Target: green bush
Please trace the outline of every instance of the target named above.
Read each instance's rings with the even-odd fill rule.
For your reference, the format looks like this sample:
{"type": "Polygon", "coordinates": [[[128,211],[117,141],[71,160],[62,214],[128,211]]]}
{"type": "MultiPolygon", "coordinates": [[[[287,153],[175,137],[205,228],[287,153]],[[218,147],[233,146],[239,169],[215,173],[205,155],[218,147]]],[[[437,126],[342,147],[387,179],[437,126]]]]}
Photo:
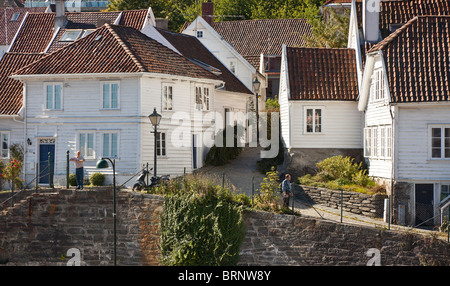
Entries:
{"type": "Polygon", "coordinates": [[[323,187],[331,189],[367,193],[385,193],[385,189],[384,186],[378,186],[372,178],[367,175],[367,170],[363,168],[363,163],[354,163],[354,159],[350,157],[335,156],[326,159],[316,164],[318,171],[314,176],[308,174],[299,178],[298,181],[300,184],[318,187],[323,187]]]}
{"type": "Polygon", "coordinates": [[[104,181],[105,181],[105,177],[103,173],[102,173],[96,172],[98,173],[93,173],[90,177],[89,182],[90,180],[91,185],[95,186],[99,186],[103,185],[104,181]]]}
{"type": "Polygon", "coordinates": [[[273,211],[278,212],[280,209],[280,204],[279,189],[280,191],[279,173],[272,167],[271,171],[267,172],[260,186],[259,194],[255,195],[254,204],[255,208],[261,209],[267,211],[273,211]]]}
{"type": "Polygon", "coordinates": [[[192,175],[179,180],[172,180],[161,185],[154,191],[165,194],[164,210],[161,216],[161,261],[164,265],[173,266],[231,266],[237,264],[239,257],[239,249],[245,234],[242,215],[243,209],[242,201],[246,203],[250,200],[242,196],[234,196],[230,190],[214,183],[210,180],[192,175]]]}
{"type": "Polygon", "coordinates": [[[74,174],[69,174],[69,185],[72,186],[77,186],[76,175],[74,174]]]}
{"type": "Polygon", "coordinates": [[[242,138],[239,137],[240,134],[244,135],[244,131],[242,126],[236,126],[232,127],[228,126],[228,127],[221,131],[217,136],[223,138],[223,147],[218,147],[214,144],[210,149],[206,156],[205,163],[208,165],[218,166],[223,165],[227,163],[231,160],[236,158],[240,153],[242,151],[242,147],[238,147],[238,143],[242,138]],[[233,147],[227,146],[226,141],[227,128],[233,128],[233,147]]]}

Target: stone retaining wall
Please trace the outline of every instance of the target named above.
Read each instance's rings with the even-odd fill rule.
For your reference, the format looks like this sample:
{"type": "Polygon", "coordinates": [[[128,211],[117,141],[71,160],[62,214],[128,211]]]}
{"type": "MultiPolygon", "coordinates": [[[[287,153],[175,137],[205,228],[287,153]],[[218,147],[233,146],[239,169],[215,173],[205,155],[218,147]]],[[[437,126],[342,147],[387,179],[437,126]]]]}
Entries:
{"type": "MultiPolygon", "coordinates": [[[[310,265],[364,265],[374,263],[385,265],[450,265],[450,248],[448,243],[435,237],[346,224],[341,224],[325,220],[257,211],[248,211],[243,215],[247,232],[241,247],[239,265],[310,265]]],[[[69,250],[74,249],[80,252],[80,265],[113,265],[113,244],[112,189],[101,189],[84,191],[68,190],[60,190],[56,193],[44,194],[35,194],[0,212],[0,260],[3,254],[1,250],[9,252],[9,265],[66,265],[75,258],[69,250]]],[[[117,197],[117,251],[118,265],[159,265],[160,251],[159,252],[160,239],[159,224],[164,202],[163,197],[152,195],[121,191],[117,197]]]]}
{"type": "MultiPolygon", "coordinates": [[[[382,218],[384,209],[384,200],[388,196],[379,194],[373,195],[354,192],[342,191],[343,196],[343,208],[344,210],[352,213],[364,215],[369,217],[382,218]]],[[[341,190],[332,190],[325,188],[300,185],[300,189],[315,202],[332,208],[341,209],[341,190]]]]}

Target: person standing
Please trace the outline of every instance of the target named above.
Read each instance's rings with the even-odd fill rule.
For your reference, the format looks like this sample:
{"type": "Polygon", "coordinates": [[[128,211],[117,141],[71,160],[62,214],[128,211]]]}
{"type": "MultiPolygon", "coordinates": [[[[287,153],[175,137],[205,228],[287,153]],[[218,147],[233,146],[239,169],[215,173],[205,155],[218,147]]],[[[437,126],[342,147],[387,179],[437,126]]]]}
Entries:
{"type": "Polygon", "coordinates": [[[77,189],[83,189],[84,172],[84,168],[83,165],[85,161],[84,157],[82,156],[80,151],[77,151],[76,153],[76,157],[69,159],[69,161],[73,161],[75,165],[76,171],[76,173],[77,189]]]}
{"type": "Polygon", "coordinates": [[[286,174],[281,186],[282,193],[283,199],[283,207],[284,207],[288,208],[289,206],[290,197],[294,196],[293,195],[291,188],[291,181],[290,183],[291,178],[290,174],[286,174]]]}

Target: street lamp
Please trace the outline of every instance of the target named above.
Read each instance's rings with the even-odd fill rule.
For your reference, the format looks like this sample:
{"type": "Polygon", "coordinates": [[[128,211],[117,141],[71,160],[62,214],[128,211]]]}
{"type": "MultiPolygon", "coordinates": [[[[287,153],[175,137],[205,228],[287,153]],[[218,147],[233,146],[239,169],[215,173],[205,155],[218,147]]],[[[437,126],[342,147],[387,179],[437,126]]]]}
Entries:
{"type": "Polygon", "coordinates": [[[117,259],[116,258],[117,249],[116,244],[117,244],[116,231],[116,187],[115,166],[115,161],[114,159],[112,160],[106,157],[102,157],[96,164],[96,168],[100,169],[104,169],[109,167],[107,160],[112,163],[113,173],[113,232],[114,250],[113,254],[114,266],[116,266],[117,259]]]}
{"type": "Polygon", "coordinates": [[[255,77],[255,79],[252,83],[254,94],[255,92],[256,104],[256,121],[257,139],[257,145],[259,142],[259,119],[258,98],[258,93],[260,89],[260,83],[257,77],[255,77]]]}
{"type": "Polygon", "coordinates": [[[156,112],[156,108],[155,107],[153,113],[148,116],[149,119],[151,123],[154,128],[154,137],[154,176],[156,179],[157,175],[157,135],[158,135],[157,131],[157,127],[159,124],[162,117],[161,115],[156,112]]]}

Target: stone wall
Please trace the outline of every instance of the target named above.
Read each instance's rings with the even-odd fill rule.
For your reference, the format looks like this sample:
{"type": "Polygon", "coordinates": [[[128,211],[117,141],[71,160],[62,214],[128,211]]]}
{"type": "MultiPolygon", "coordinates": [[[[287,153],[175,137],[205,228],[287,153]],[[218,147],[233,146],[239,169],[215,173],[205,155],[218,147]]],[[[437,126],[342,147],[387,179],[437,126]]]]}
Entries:
{"type": "MultiPolygon", "coordinates": [[[[365,265],[370,261],[384,265],[450,265],[450,251],[449,244],[442,240],[413,233],[404,233],[337,223],[325,220],[255,211],[249,211],[244,214],[244,221],[247,231],[240,252],[240,265],[365,265]]],[[[81,265],[113,265],[113,228],[112,209],[113,201],[112,190],[106,188],[89,191],[61,190],[57,193],[45,194],[35,194],[0,212],[0,260],[3,254],[2,250],[8,252],[9,260],[8,265],[67,265],[75,256],[69,250],[79,250],[81,265]]],[[[117,253],[118,265],[159,265],[159,223],[164,201],[161,196],[120,191],[117,197],[117,253]]]]}
{"type": "MultiPolygon", "coordinates": [[[[383,217],[384,205],[384,200],[388,196],[379,194],[373,195],[347,191],[343,191],[343,207],[344,211],[367,216],[379,218],[383,217]]],[[[332,208],[341,209],[341,190],[332,190],[325,188],[300,185],[300,191],[302,191],[315,202],[325,205],[332,208]]]]}
{"type": "MultiPolygon", "coordinates": [[[[67,252],[71,249],[79,251],[81,259],[81,265],[113,265],[113,193],[111,187],[88,191],[61,190],[57,193],[36,193],[12,207],[6,208],[0,216],[0,247],[9,252],[9,265],[66,265],[73,256],[67,252]]],[[[145,194],[126,192],[118,192],[117,197],[117,265],[158,265],[159,251],[159,215],[162,211],[163,197],[145,194]]]]}
{"type": "Polygon", "coordinates": [[[279,265],[302,266],[336,266],[340,265],[357,266],[371,265],[375,264],[384,266],[393,265],[450,265],[450,245],[443,240],[410,232],[397,232],[369,227],[364,227],[311,218],[262,212],[248,212],[245,217],[245,223],[247,231],[241,250],[240,265],[279,265]]]}

